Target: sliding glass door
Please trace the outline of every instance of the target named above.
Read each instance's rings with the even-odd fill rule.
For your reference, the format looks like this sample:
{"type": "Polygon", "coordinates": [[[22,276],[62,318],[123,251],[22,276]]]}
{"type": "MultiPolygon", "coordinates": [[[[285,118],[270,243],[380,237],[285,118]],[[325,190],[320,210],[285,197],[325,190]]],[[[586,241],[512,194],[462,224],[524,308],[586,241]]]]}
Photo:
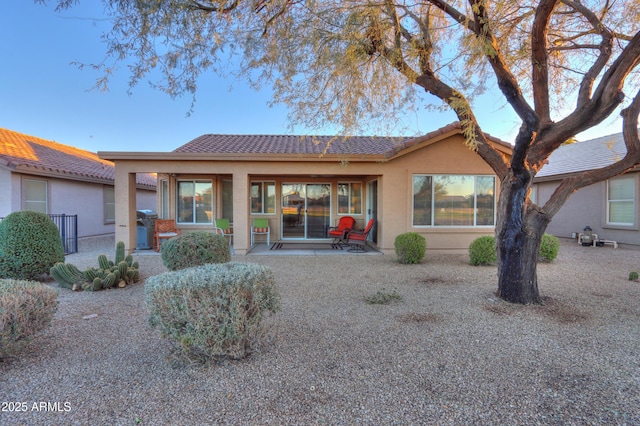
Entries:
{"type": "Polygon", "coordinates": [[[327,184],[288,183],[282,185],[282,239],[317,239],[326,238],[326,232],[330,222],[331,185],[327,184]]]}

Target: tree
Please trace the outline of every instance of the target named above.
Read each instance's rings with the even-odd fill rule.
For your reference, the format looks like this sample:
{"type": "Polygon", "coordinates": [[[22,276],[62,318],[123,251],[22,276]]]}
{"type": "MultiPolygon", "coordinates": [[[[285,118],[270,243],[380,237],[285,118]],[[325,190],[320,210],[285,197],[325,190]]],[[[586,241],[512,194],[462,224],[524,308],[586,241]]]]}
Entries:
{"type": "MultiPolygon", "coordinates": [[[[504,300],[520,303],[540,303],[536,271],[539,245],[549,222],[572,193],[581,188],[627,171],[640,161],[638,126],[640,103],[638,68],[640,61],[640,20],[636,0],[492,0],[425,0],[413,2],[386,0],[139,0],[103,0],[114,28],[105,38],[111,63],[99,64],[107,77],[118,63],[133,57],[131,86],[144,78],[156,78],[157,87],[173,96],[196,92],[198,80],[206,71],[222,71],[224,59],[240,59],[239,73],[255,85],[272,84],[275,102],[286,103],[292,111],[290,119],[314,128],[337,122],[346,134],[357,130],[360,123],[373,118],[388,124],[401,112],[426,102],[425,94],[433,95],[458,115],[467,143],[493,168],[501,183],[496,230],[498,258],[498,293],[504,300]],[[562,143],[621,110],[627,154],[614,164],[564,179],[547,203],[540,207],[529,199],[532,180],[545,161],[562,143]],[[511,158],[506,158],[491,145],[474,113],[473,96],[490,89],[497,91],[521,121],[511,158]],[[636,95],[626,101],[625,90],[636,95]]],[[[73,0],[59,0],[58,8],[72,7],[73,0]]],[[[108,84],[106,77],[98,85],[108,84]]]]}

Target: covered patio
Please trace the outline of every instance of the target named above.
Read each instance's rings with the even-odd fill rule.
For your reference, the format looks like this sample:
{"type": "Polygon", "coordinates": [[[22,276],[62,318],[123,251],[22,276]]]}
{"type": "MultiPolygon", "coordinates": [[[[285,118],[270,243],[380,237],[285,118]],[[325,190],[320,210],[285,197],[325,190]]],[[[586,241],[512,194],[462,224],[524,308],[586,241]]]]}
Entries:
{"type": "MultiPolygon", "coordinates": [[[[135,176],[139,173],[156,173],[158,180],[158,218],[174,220],[181,231],[214,229],[216,219],[228,219],[232,226],[232,242],[236,255],[247,255],[258,245],[266,246],[267,235],[252,235],[255,219],[266,220],[270,240],[288,243],[329,243],[328,229],[336,225],[340,217],[348,215],[355,219],[355,229],[363,229],[372,218],[376,225],[368,237],[367,245],[381,253],[393,254],[395,236],[407,232],[417,232],[427,237],[429,250],[466,250],[470,242],[479,236],[492,234],[494,230],[497,189],[494,173],[478,155],[466,147],[459,123],[454,123],[417,138],[351,137],[347,138],[255,135],[203,135],[171,152],[99,152],[100,157],[115,162],[116,241],[123,241],[129,253],[136,247],[135,176]]],[[[510,155],[510,145],[496,139],[491,139],[506,156],[510,155]]]]}

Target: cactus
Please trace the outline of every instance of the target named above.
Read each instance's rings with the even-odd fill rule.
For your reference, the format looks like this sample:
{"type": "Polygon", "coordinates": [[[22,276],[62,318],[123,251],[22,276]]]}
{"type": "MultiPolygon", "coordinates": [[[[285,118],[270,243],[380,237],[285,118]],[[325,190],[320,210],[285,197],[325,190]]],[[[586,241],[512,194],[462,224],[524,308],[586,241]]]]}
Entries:
{"type": "Polygon", "coordinates": [[[118,264],[119,278],[126,279],[128,270],[129,268],[128,264],[124,261],[122,261],[118,264]]]}
{"type": "Polygon", "coordinates": [[[118,241],[116,245],[115,265],[116,264],[117,265],[122,261],[125,259],[125,247],[124,242],[120,241],[118,241]]]}
{"type": "Polygon", "coordinates": [[[109,261],[106,255],[102,254],[98,256],[98,261],[100,269],[109,270],[110,268],[110,266],[109,261]]]}
{"type": "Polygon", "coordinates": [[[50,268],[50,275],[63,287],[68,288],[72,288],[74,284],[85,281],[84,275],[78,268],[71,264],[66,264],[61,262],[57,262],[54,266],[50,268]]]}
{"type": "Polygon", "coordinates": [[[92,284],[92,291],[98,291],[102,289],[103,287],[103,280],[99,278],[96,277],[93,281],[92,284]]]}
{"type": "Polygon", "coordinates": [[[116,277],[113,273],[111,273],[107,275],[107,276],[103,281],[103,288],[109,288],[113,287],[116,283],[117,282],[116,277]]]}
{"type": "Polygon", "coordinates": [[[124,242],[118,242],[116,246],[116,262],[109,260],[106,255],[102,254],[98,256],[98,260],[99,268],[88,267],[83,272],[73,265],[60,262],[50,268],[50,275],[63,287],[76,290],[80,289],[90,291],[96,291],[116,286],[121,280],[128,284],[133,283],[138,281],[140,277],[139,270],[139,263],[133,261],[132,255],[125,256],[124,242]]]}

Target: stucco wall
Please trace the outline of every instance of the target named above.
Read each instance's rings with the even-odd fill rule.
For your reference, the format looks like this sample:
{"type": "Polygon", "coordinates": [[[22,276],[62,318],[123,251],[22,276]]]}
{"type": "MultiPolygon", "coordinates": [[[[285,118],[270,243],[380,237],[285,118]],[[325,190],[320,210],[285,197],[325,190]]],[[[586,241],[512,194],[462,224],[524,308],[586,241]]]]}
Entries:
{"type": "MultiPolygon", "coordinates": [[[[599,238],[613,240],[621,244],[640,245],[640,230],[636,229],[623,228],[606,225],[606,182],[599,182],[579,190],[571,196],[554,217],[546,230],[555,236],[571,238],[572,234],[581,232],[588,225],[599,238]]],[[[544,204],[550,197],[557,186],[558,182],[542,182],[537,184],[539,204],[544,204]]],[[[636,218],[637,216],[638,205],[636,205],[636,218]]],[[[637,192],[636,200],[640,199],[637,192]]],[[[638,184],[635,191],[638,192],[638,184]]]]}
{"type": "MultiPolygon", "coordinates": [[[[413,151],[388,161],[352,161],[345,163],[335,159],[319,158],[282,161],[251,161],[232,158],[228,161],[170,160],[147,158],[116,159],[116,184],[122,183],[121,195],[126,193],[129,180],[127,174],[138,172],[165,173],[170,179],[170,215],[175,215],[175,179],[214,179],[215,185],[223,178],[234,177],[234,246],[237,254],[244,254],[249,248],[251,216],[248,211],[247,201],[250,181],[254,180],[275,181],[279,197],[281,182],[331,183],[333,188],[332,217],[337,218],[335,182],[361,181],[366,195],[366,182],[378,179],[378,248],[389,254],[394,253],[394,241],[398,234],[410,231],[418,232],[426,236],[428,250],[451,250],[466,251],[470,242],[482,235],[493,235],[494,227],[476,228],[412,227],[412,178],[414,174],[493,175],[493,171],[477,154],[464,146],[462,137],[456,134],[446,139],[421,145],[413,151]]],[[[135,221],[126,208],[127,198],[117,197],[117,238],[125,241],[129,250],[135,246],[133,227],[135,221]]],[[[280,215],[267,216],[270,221],[272,242],[280,237],[280,215]]],[[[359,227],[363,227],[366,220],[366,203],[362,215],[355,216],[359,227]]],[[[182,229],[208,229],[210,225],[190,225],[182,229]]],[[[221,211],[216,200],[214,214],[220,218],[221,211]]],[[[496,200],[499,188],[496,180],[496,200]]]]}
{"type": "MultiPolygon", "coordinates": [[[[0,217],[3,217],[14,211],[20,211],[22,207],[22,182],[23,178],[46,180],[48,184],[48,214],[57,214],[78,215],[78,237],[82,238],[112,234],[116,231],[113,223],[105,224],[104,215],[104,205],[103,184],[85,182],[48,177],[25,175],[10,172],[5,169],[0,169],[0,217]]],[[[143,209],[156,210],[156,191],[138,190],[136,199],[137,209],[143,209]]]]}

